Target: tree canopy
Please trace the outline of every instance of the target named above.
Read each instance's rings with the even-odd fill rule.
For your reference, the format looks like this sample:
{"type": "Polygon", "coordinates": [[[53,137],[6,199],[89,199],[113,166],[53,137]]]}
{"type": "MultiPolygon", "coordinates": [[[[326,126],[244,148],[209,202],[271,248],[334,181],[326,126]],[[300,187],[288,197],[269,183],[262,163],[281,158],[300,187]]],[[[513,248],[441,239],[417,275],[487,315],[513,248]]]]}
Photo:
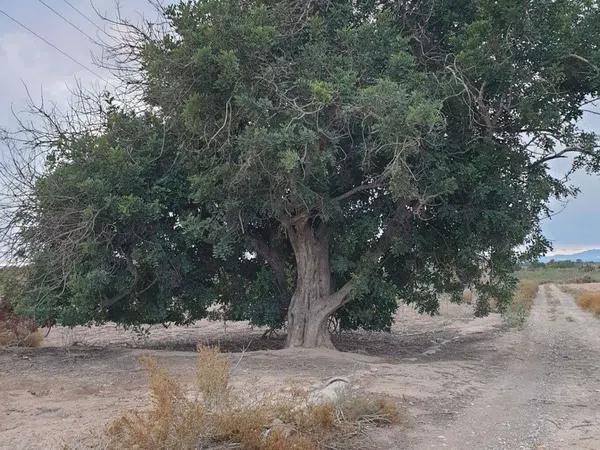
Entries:
{"type": "MultiPolygon", "coordinates": [[[[458,299],[466,285],[478,290],[477,314],[487,314],[491,297],[502,307],[513,291],[515,264],[543,253],[550,246],[540,231],[540,221],[548,212],[548,199],[577,193],[566,178],[555,178],[548,168],[552,160],[573,154],[573,169],[600,170],[597,136],[576,127],[584,109],[600,92],[600,12],[596,0],[446,0],[384,1],[198,0],[165,8],[166,29],[121,23],[128,30],[112,49],[114,69],[138,95],[136,108],[107,96],[99,114],[101,127],[74,130],[57,127],[44,135],[46,165],[12,223],[20,256],[28,262],[29,285],[20,307],[42,318],[69,324],[111,320],[128,324],[167,322],[185,323],[206,316],[211,306],[219,305],[227,317],[288,329],[288,346],[328,346],[331,317],[342,328],[389,329],[399,298],[424,312],[436,312],[440,292],[458,299]]],[[[40,134],[33,134],[29,144],[40,144],[40,134]]]]}

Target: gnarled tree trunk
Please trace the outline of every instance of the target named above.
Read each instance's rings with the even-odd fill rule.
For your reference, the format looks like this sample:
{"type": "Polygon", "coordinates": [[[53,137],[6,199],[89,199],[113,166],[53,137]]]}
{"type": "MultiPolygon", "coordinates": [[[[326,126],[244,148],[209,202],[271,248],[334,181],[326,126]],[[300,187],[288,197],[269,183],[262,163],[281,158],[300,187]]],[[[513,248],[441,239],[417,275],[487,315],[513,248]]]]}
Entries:
{"type": "Polygon", "coordinates": [[[322,223],[316,224],[305,218],[297,218],[288,226],[288,235],[294,251],[296,261],[297,277],[296,289],[292,296],[288,311],[287,342],[287,347],[299,347],[312,348],[319,347],[334,348],[331,339],[328,327],[328,320],[331,314],[342,306],[347,296],[347,289],[331,294],[331,274],[329,258],[329,239],[326,225],[322,223]]]}

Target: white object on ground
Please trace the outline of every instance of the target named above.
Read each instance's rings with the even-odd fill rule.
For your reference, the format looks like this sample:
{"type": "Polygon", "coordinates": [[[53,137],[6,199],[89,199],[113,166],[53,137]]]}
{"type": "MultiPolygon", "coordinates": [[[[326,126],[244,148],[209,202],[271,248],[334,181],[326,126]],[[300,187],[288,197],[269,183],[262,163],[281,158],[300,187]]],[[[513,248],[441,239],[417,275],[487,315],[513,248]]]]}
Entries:
{"type": "Polygon", "coordinates": [[[350,381],[344,377],[334,377],[327,381],[324,387],[315,390],[309,395],[308,402],[312,404],[337,403],[347,394],[350,388],[350,381]]]}

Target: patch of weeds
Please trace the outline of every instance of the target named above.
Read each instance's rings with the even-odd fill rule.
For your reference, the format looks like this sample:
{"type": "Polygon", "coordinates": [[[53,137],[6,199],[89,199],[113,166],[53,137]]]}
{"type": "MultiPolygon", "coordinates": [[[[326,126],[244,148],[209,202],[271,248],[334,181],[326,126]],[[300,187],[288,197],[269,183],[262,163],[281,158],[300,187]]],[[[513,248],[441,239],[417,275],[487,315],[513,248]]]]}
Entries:
{"type": "Polygon", "coordinates": [[[593,313],[598,316],[600,316],[600,292],[585,292],[585,291],[578,294],[576,298],[576,302],[580,307],[593,313]]]}
{"type": "Polygon", "coordinates": [[[31,347],[39,347],[44,339],[43,335],[32,320],[26,318],[20,317],[13,313],[9,306],[0,304],[0,347],[20,346],[31,347]]]}
{"type": "Polygon", "coordinates": [[[585,276],[573,278],[566,281],[567,284],[583,284],[592,283],[596,281],[596,280],[589,275],[583,275],[585,276]]]}
{"type": "Polygon", "coordinates": [[[506,308],[503,313],[503,319],[506,325],[510,327],[522,327],[526,322],[535,298],[538,292],[539,286],[537,282],[530,280],[521,280],[518,285],[516,291],[510,304],[506,308]]]}
{"type": "Polygon", "coordinates": [[[352,449],[365,448],[365,430],[372,426],[381,426],[398,423],[403,420],[403,414],[395,402],[387,398],[349,393],[342,396],[334,403],[310,403],[308,392],[300,389],[292,389],[280,394],[272,394],[261,396],[237,393],[230,385],[230,361],[214,348],[199,346],[197,372],[193,389],[187,390],[175,380],[153,359],[146,358],[142,361],[149,373],[151,404],[149,409],[132,411],[115,420],[108,428],[104,446],[113,449],[158,449],[239,448],[249,450],[273,450],[352,449]]]}
{"type": "Polygon", "coordinates": [[[24,333],[15,334],[9,330],[0,329],[0,347],[10,347],[15,346],[35,348],[39,347],[44,340],[44,336],[40,330],[36,330],[24,333]]]}
{"type": "Polygon", "coordinates": [[[578,287],[564,286],[560,286],[560,289],[564,292],[574,297],[575,301],[581,308],[589,311],[600,317],[600,291],[588,291],[578,287]]]}

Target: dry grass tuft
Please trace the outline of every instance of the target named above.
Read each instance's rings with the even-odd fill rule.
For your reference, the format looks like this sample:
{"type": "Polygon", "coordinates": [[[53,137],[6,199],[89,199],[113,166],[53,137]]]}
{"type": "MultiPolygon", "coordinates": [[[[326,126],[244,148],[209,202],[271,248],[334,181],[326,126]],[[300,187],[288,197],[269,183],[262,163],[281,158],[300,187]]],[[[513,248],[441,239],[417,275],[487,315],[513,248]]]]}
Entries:
{"type": "Polygon", "coordinates": [[[230,361],[222,355],[216,347],[198,346],[198,360],[196,381],[198,390],[203,394],[205,400],[209,402],[217,402],[228,397],[229,392],[230,370],[230,361]]]}
{"type": "Polygon", "coordinates": [[[577,295],[576,300],[577,304],[582,308],[590,311],[597,315],[600,315],[600,292],[582,292],[577,295]]]}
{"type": "Polygon", "coordinates": [[[474,294],[472,290],[470,289],[465,289],[463,292],[462,298],[464,303],[471,304],[473,303],[474,298],[474,294]]]}
{"type": "Polygon", "coordinates": [[[40,346],[44,339],[43,333],[39,329],[29,333],[21,339],[21,346],[36,348],[40,346]]]}
{"type": "Polygon", "coordinates": [[[115,420],[107,430],[106,447],[116,449],[135,448],[140,450],[162,448],[192,449],[203,448],[238,448],[250,450],[284,450],[343,449],[364,448],[365,429],[370,426],[379,426],[402,422],[403,416],[396,403],[388,399],[349,394],[342,397],[337,403],[315,404],[308,403],[308,392],[296,388],[284,394],[250,398],[241,396],[232,390],[229,383],[230,371],[229,361],[214,348],[198,347],[198,367],[195,386],[191,392],[187,391],[152,359],[146,358],[142,361],[149,373],[151,404],[147,411],[132,411],[115,420]]]}

